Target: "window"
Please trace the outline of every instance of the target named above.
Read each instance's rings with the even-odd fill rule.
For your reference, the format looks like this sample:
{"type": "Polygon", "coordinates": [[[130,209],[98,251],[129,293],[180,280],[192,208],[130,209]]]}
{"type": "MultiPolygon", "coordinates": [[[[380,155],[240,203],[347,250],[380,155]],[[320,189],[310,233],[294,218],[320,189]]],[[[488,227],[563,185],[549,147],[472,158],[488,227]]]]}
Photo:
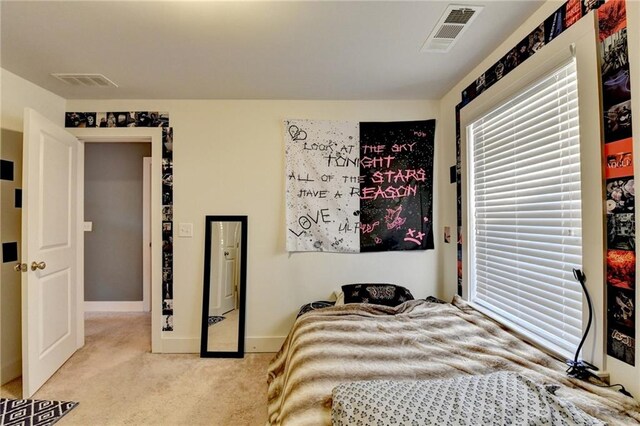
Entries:
{"type": "Polygon", "coordinates": [[[567,63],[476,120],[467,128],[469,168],[469,273],[471,302],[513,326],[533,340],[562,355],[569,356],[575,351],[582,335],[582,293],[580,285],[573,277],[573,268],[581,268],[582,261],[581,187],[577,81],[575,59],[567,63]]]}

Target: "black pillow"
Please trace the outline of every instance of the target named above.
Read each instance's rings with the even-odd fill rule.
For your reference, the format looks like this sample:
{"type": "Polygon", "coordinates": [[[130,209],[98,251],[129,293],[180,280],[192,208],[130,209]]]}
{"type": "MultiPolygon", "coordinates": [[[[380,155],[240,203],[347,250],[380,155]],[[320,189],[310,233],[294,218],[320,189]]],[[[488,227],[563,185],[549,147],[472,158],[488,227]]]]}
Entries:
{"type": "Polygon", "coordinates": [[[300,308],[299,313],[298,313],[296,318],[297,318],[306,313],[315,310],[333,306],[335,305],[335,302],[331,301],[315,301],[317,302],[312,302],[304,305],[300,308]]]}
{"type": "Polygon", "coordinates": [[[342,286],[342,290],[344,294],[344,303],[367,303],[384,305],[389,306],[396,306],[409,300],[415,300],[410,291],[404,287],[392,284],[378,283],[371,283],[369,284],[363,283],[361,284],[351,284],[342,286]]]}
{"type": "Polygon", "coordinates": [[[433,296],[427,296],[429,297],[425,298],[425,301],[433,303],[444,304],[448,303],[446,302],[445,301],[440,299],[433,296]]]}

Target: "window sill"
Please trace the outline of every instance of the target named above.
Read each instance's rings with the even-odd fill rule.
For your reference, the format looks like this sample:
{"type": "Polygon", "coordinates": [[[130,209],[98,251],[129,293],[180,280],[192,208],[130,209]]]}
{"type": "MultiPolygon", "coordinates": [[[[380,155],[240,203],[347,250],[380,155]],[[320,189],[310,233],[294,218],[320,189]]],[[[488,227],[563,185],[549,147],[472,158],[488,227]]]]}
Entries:
{"type": "Polygon", "coordinates": [[[575,353],[568,353],[561,348],[548,342],[541,342],[537,336],[520,326],[511,321],[500,316],[488,309],[474,302],[468,301],[467,303],[472,307],[492,320],[506,327],[519,338],[523,340],[553,357],[563,362],[574,358],[575,353]]]}

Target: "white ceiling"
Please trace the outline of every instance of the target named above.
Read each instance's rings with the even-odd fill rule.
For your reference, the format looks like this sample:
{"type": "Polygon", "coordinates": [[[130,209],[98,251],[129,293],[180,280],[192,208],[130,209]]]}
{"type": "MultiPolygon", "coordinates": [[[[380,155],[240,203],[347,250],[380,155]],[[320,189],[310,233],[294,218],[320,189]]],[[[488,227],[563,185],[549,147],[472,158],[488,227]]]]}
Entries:
{"type": "Polygon", "coordinates": [[[544,1],[456,1],[450,2],[352,1],[281,2],[141,1],[110,2],[98,1],[1,1],[1,67],[68,99],[439,99],[521,24],[544,1]],[[484,10],[448,54],[420,53],[423,43],[449,3],[485,5],[484,10]],[[119,88],[84,88],[68,86],[52,77],[49,73],[101,73],[118,84],[119,88]]]}

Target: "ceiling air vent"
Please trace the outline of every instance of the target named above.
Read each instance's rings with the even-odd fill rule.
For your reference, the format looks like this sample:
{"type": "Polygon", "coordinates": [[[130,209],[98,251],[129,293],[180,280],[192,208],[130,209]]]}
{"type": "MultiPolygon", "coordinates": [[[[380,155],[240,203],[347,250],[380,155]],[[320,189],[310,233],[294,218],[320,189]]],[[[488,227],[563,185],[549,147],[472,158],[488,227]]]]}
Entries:
{"type": "Polygon", "coordinates": [[[444,53],[448,52],[477,16],[483,8],[482,6],[467,6],[449,5],[433,30],[421,48],[421,52],[427,52],[444,53]]]}
{"type": "Polygon", "coordinates": [[[101,74],[83,74],[61,73],[53,73],[52,76],[68,85],[83,87],[119,87],[115,83],[103,75],[101,74]]]}

